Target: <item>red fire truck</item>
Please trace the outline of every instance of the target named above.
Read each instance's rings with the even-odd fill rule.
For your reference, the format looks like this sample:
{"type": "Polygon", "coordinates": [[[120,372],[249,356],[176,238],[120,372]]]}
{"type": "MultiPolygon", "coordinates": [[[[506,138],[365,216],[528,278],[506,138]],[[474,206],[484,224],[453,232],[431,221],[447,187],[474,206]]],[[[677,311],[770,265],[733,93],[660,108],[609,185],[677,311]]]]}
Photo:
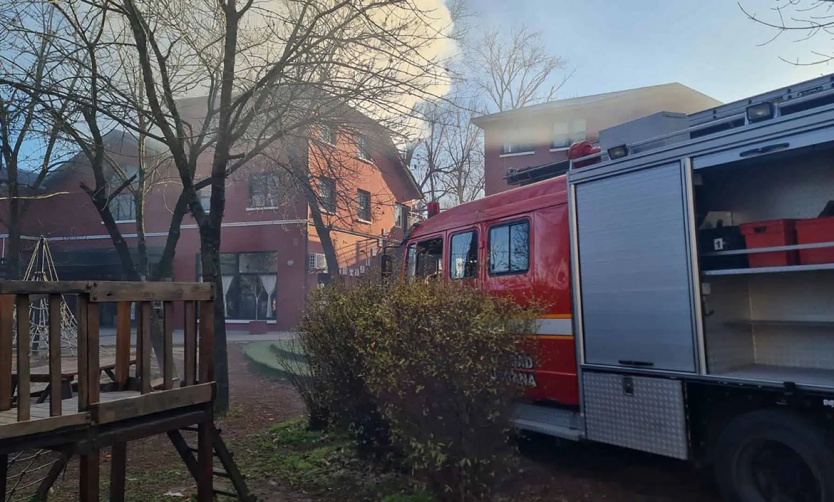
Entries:
{"type": "Polygon", "coordinates": [[[515,359],[517,380],[527,388],[513,421],[517,428],[567,439],[605,443],[690,461],[712,468],[721,491],[729,501],[834,501],[834,201],[834,76],[827,76],[690,115],[660,113],[600,131],[598,152],[555,165],[508,172],[507,179],[520,187],[440,212],[413,227],[405,242],[407,273],[412,277],[438,276],[526,299],[531,293],[551,306],[531,338],[536,356],[520,355],[515,359]]]}

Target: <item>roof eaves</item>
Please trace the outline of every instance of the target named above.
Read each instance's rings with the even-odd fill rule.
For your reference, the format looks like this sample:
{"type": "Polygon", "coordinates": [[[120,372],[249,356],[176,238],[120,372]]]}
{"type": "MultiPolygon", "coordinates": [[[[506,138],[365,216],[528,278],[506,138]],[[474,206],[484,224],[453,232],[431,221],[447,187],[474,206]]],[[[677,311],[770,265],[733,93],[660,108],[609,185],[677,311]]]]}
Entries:
{"type": "Polygon", "coordinates": [[[684,88],[699,92],[679,83],[667,83],[650,86],[614,91],[606,93],[555,100],[539,104],[476,117],[472,119],[471,123],[481,128],[488,124],[523,115],[533,115],[550,112],[571,110],[608,100],[656,91],[660,89],[684,88]]]}

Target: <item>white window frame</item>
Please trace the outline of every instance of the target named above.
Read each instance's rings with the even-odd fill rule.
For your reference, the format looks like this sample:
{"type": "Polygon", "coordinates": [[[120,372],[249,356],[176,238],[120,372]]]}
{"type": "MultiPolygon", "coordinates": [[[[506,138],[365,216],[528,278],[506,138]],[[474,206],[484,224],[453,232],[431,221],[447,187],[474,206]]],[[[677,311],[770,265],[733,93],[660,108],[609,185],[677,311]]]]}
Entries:
{"type": "Polygon", "coordinates": [[[211,186],[201,188],[198,192],[200,198],[200,202],[201,206],[206,213],[210,213],[210,208],[211,186]]]}
{"type": "Polygon", "coordinates": [[[357,145],[357,158],[365,161],[372,162],[372,158],[370,152],[368,148],[367,141],[363,136],[359,136],[356,141],[357,145]]]}
{"type": "Polygon", "coordinates": [[[357,205],[357,220],[364,222],[371,222],[373,217],[372,210],[372,196],[370,191],[361,189],[357,189],[357,197],[356,201],[357,205]],[[362,214],[363,210],[362,203],[362,196],[367,194],[367,202],[368,200],[367,209],[367,218],[364,218],[365,215],[362,214]]]}
{"type": "Polygon", "coordinates": [[[501,154],[499,154],[503,157],[507,156],[530,155],[535,153],[535,145],[532,143],[506,142],[502,145],[501,154]]]}
{"type": "Polygon", "coordinates": [[[336,181],[334,178],[322,176],[318,178],[317,189],[317,193],[319,201],[319,207],[322,212],[329,214],[335,214],[337,207],[336,200],[336,181]],[[330,192],[329,194],[325,194],[323,189],[326,185],[330,192]]]}
{"type": "Polygon", "coordinates": [[[319,126],[318,131],[318,139],[323,143],[331,145],[335,145],[337,140],[337,135],[336,131],[334,127],[329,125],[324,124],[319,126]]]}
{"type": "Polygon", "coordinates": [[[550,151],[562,151],[566,150],[573,144],[587,139],[587,128],[585,119],[576,119],[568,122],[558,122],[553,124],[552,129],[552,135],[550,147],[550,151]]]}
{"type": "Polygon", "coordinates": [[[394,226],[397,228],[407,229],[409,225],[407,219],[405,212],[410,209],[407,205],[399,203],[395,203],[394,208],[394,226]]]}

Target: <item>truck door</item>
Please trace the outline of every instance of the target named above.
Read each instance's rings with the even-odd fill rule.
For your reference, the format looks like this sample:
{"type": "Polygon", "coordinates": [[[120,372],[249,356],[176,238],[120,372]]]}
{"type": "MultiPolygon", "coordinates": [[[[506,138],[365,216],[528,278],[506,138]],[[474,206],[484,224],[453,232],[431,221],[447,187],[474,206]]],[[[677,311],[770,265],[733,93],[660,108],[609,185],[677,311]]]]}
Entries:
{"type": "Polygon", "coordinates": [[[584,360],[585,364],[694,372],[696,367],[692,288],[685,207],[686,203],[682,163],[678,161],[657,167],[578,182],[575,194],[581,303],[584,340],[584,360]]]}

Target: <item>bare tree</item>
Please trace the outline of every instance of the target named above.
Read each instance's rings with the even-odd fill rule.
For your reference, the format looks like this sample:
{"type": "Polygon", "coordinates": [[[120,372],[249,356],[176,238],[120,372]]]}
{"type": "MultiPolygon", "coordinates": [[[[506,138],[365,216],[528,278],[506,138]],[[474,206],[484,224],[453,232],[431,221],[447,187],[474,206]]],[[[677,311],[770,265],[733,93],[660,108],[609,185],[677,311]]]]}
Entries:
{"type": "Polygon", "coordinates": [[[462,98],[449,97],[445,99],[421,104],[418,108],[426,125],[425,134],[411,145],[409,159],[410,165],[426,198],[430,200],[436,200],[451,206],[471,201],[482,195],[484,186],[483,153],[483,144],[479,129],[470,123],[477,106],[477,101],[471,100],[464,105],[462,98]]]}
{"type": "MultiPolygon", "coordinates": [[[[33,199],[41,197],[37,192],[53,169],[67,159],[69,154],[62,135],[63,125],[44,112],[43,99],[61,108],[61,115],[68,115],[68,102],[54,102],[51,97],[43,95],[33,96],[12,86],[0,84],[0,182],[6,185],[8,208],[8,218],[3,223],[8,230],[8,278],[20,279],[22,223],[33,199]]],[[[15,23],[7,21],[5,14],[0,14],[0,22],[5,28],[0,37],[0,44],[7,45],[5,51],[14,51],[14,56],[5,64],[0,64],[0,74],[21,73],[28,75],[34,85],[40,87],[46,78],[54,59],[50,52],[50,43],[47,37],[36,37],[29,33],[18,36],[14,33],[15,23]]],[[[53,13],[51,9],[38,9],[31,13],[49,34],[54,28],[53,13]]],[[[68,85],[71,89],[77,85],[78,79],[71,79],[68,85]]]]}
{"type": "MultiPolygon", "coordinates": [[[[431,97],[444,77],[441,52],[435,48],[447,33],[445,8],[428,9],[411,0],[285,0],[269,2],[226,0],[168,0],[163,2],[134,0],[51,1],[63,18],[60,46],[65,65],[51,73],[50,85],[44,90],[25,76],[5,82],[33,94],[37,91],[74,103],[82,112],[83,122],[72,124],[72,133],[93,166],[106,165],[102,131],[113,124],[165,145],[182,189],[174,208],[165,253],[172,259],[183,215],[192,213],[199,229],[203,280],[216,285],[215,320],[218,407],[224,410],[228,403],[228,390],[223,289],[219,269],[220,231],[224,211],[226,179],[254,159],[323,122],[340,122],[346,104],[392,126],[410,111],[413,100],[431,97]],[[143,87],[141,98],[128,90],[118,50],[126,50],[137,64],[143,87]],[[65,76],[82,74],[83,91],[66,89],[65,76]],[[209,210],[203,208],[198,191],[207,186],[211,191],[209,210]]],[[[94,186],[88,191],[120,253],[127,247],[107,209],[113,194],[106,191],[106,180],[96,173],[94,186]]],[[[32,0],[29,6],[46,0],[32,0]]]]}
{"type": "Polygon", "coordinates": [[[481,37],[468,40],[465,44],[464,62],[474,90],[483,97],[483,101],[489,113],[515,109],[532,104],[552,99],[570,75],[558,78],[557,73],[566,68],[566,61],[547,50],[543,43],[541,33],[530,30],[523,26],[516,26],[508,34],[499,27],[487,29],[481,37]]]}
{"type": "Polygon", "coordinates": [[[442,99],[419,105],[418,111],[426,125],[422,135],[408,146],[406,157],[427,199],[440,201],[445,205],[455,205],[475,199],[483,194],[484,182],[484,146],[480,130],[471,124],[471,118],[477,114],[505,111],[553,99],[570,74],[560,75],[567,65],[565,60],[551,53],[544,45],[541,34],[523,27],[514,27],[508,33],[500,26],[481,31],[471,30],[466,2],[457,2],[454,8],[462,22],[455,28],[460,30],[460,42],[463,49],[460,62],[451,67],[457,78],[453,90],[442,99]]]}
{"type": "MultiPolygon", "coordinates": [[[[788,34],[793,34],[797,36],[796,41],[804,41],[821,36],[830,39],[834,34],[834,2],[830,0],[776,0],[770,8],[763,14],[759,14],[746,7],[743,2],[739,2],[739,6],[743,13],[751,20],[773,30],[773,36],[763,44],[768,44],[779,38],[788,34]]],[[[792,61],[781,57],[785,62],[799,66],[806,66],[827,63],[834,60],[834,51],[815,51],[811,51],[812,59],[803,61],[798,58],[792,61]]]]}

